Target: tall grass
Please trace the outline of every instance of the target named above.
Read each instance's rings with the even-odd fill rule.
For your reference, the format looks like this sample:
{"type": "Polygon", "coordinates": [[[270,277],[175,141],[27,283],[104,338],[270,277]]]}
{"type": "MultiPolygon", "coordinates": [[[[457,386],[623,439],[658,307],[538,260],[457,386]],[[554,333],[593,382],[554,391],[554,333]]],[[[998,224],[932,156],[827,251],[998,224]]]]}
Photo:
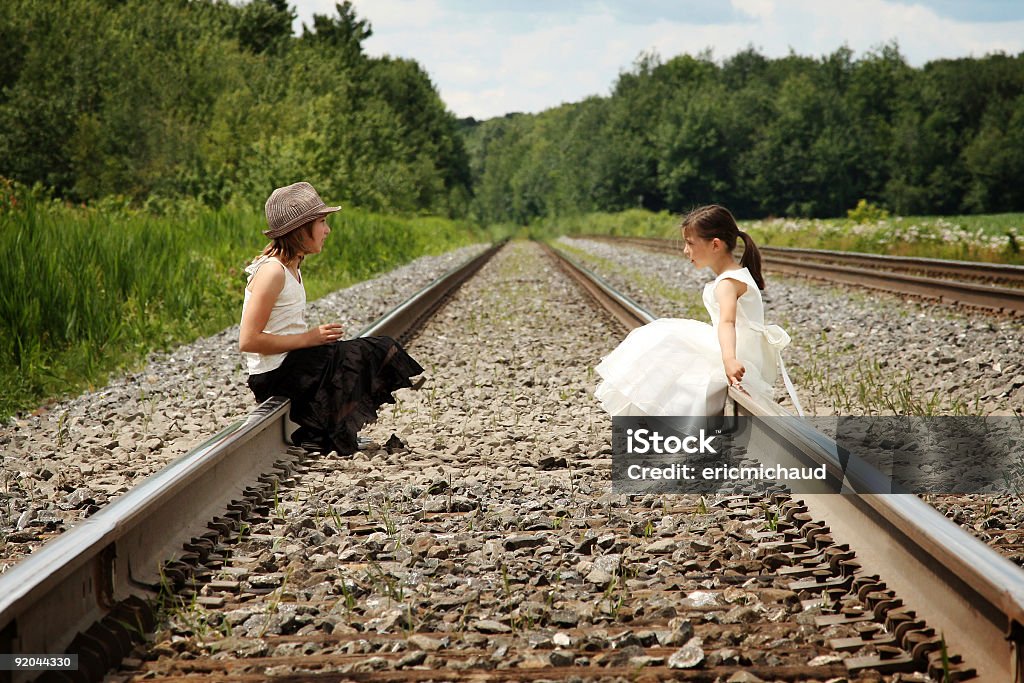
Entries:
{"type": "MultiPolygon", "coordinates": [[[[115,206],[71,207],[27,193],[0,203],[0,417],[37,406],[45,399],[97,384],[112,370],[135,364],[148,353],[211,334],[238,321],[244,284],[244,267],[267,243],[260,231],[266,224],[258,207],[229,207],[216,210],[184,203],[158,215],[115,206]]],[[[418,257],[488,239],[470,223],[430,217],[399,218],[346,209],[331,218],[332,233],[322,254],[308,261],[310,300],[418,257]]]]}

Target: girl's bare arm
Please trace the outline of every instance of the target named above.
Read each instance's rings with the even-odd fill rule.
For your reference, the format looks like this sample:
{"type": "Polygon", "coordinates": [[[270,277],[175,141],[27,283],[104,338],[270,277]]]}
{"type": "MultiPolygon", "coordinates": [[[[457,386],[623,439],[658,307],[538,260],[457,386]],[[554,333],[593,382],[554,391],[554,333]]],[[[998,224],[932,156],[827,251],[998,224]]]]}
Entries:
{"type": "Polygon", "coordinates": [[[715,289],[715,297],[719,305],[720,316],[718,330],[718,338],[722,353],[722,358],[726,376],[730,384],[740,383],[745,372],[744,365],[736,358],[736,318],[737,300],[746,290],[747,285],[727,277],[718,283],[715,289]]]}

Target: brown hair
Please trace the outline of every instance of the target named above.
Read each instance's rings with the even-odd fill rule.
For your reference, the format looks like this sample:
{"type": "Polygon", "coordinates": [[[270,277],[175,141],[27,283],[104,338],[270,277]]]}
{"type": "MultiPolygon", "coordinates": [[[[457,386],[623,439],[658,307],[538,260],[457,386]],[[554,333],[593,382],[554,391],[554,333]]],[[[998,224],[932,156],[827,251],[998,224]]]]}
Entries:
{"type": "Polygon", "coordinates": [[[274,239],[263,250],[261,255],[277,257],[286,263],[298,257],[300,264],[303,258],[306,240],[312,236],[312,227],[316,218],[283,235],[274,239]]]}
{"type": "Polygon", "coordinates": [[[695,235],[704,240],[720,239],[731,253],[735,249],[738,238],[743,240],[744,249],[740,262],[741,266],[747,268],[760,290],[765,290],[765,283],[762,273],[762,265],[760,253],[751,236],[738,228],[735,218],[729,210],[719,205],[708,205],[694,209],[683,217],[680,228],[684,233],[691,228],[695,235]]]}

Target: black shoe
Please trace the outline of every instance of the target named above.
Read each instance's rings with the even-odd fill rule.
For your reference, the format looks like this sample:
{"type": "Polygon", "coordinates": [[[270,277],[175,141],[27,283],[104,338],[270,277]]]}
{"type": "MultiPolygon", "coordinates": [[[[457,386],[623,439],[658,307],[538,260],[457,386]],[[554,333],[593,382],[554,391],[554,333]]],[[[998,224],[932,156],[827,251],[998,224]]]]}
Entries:
{"type": "Polygon", "coordinates": [[[329,452],[331,449],[327,444],[326,439],[314,431],[304,427],[301,427],[291,434],[291,443],[296,446],[310,453],[317,453],[321,454],[329,452]]]}

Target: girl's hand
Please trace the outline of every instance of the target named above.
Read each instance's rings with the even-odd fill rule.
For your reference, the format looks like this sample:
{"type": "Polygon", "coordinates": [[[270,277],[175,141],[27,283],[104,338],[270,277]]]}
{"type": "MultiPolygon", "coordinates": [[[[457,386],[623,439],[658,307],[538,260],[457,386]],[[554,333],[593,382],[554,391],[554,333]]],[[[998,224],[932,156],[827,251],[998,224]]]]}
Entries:
{"type": "Polygon", "coordinates": [[[724,361],[725,374],[730,385],[736,385],[740,383],[745,372],[745,366],[737,359],[735,358],[724,361]]]}
{"type": "Polygon", "coordinates": [[[343,329],[341,323],[326,323],[320,325],[312,330],[313,336],[315,341],[313,345],[322,345],[332,343],[338,341],[342,338],[343,329]]]}

